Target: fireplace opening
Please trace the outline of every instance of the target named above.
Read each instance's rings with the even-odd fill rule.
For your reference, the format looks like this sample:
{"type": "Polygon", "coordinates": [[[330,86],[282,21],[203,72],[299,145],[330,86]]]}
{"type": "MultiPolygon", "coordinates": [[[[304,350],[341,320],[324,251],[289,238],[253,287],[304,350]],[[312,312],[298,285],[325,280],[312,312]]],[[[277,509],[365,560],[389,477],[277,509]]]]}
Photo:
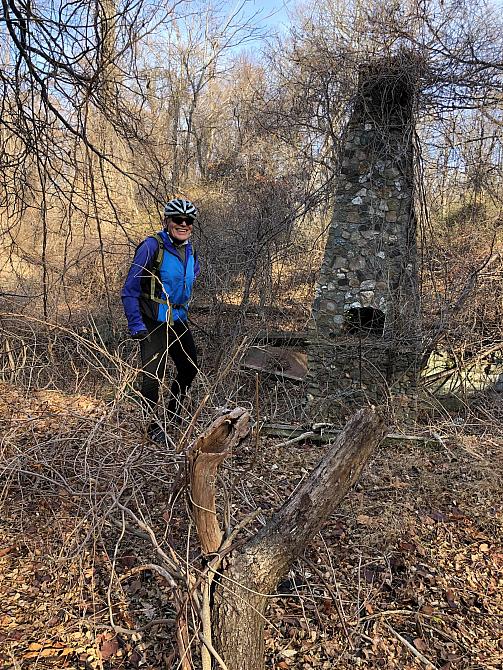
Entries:
{"type": "Polygon", "coordinates": [[[352,308],[347,311],[345,315],[345,320],[344,329],[346,333],[354,335],[370,335],[378,337],[382,336],[384,332],[385,318],[385,314],[380,310],[369,307],[363,307],[359,308],[352,308]]]}

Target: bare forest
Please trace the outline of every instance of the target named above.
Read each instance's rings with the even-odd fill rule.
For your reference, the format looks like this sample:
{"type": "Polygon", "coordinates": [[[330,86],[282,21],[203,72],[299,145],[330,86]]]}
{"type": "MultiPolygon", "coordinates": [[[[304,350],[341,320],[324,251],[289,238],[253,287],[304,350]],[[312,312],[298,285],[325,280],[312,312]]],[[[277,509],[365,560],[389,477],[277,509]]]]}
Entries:
{"type": "MultiPolygon", "coordinates": [[[[0,19],[0,668],[123,670],[399,669],[498,670],[503,664],[503,547],[501,543],[503,438],[503,16],[501,3],[481,0],[406,0],[402,2],[321,0],[271,9],[253,4],[208,4],[198,0],[97,0],[92,2],[3,0],[0,19]],[[403,415],[404,398],[389,388],[382,403],[357,406],[340,426],[312,424],[302,375],[287,374],[291,360],[272,355],[272,370],[253,363],[275,338],[303,355],[329,229],[338,205],[335,195],[344,157],[344,143],[363,67],[397,62],[414,91],[414,175],[421,369],[414,412],[403,415]],[[176,196],[191,199],[201,211],[192,235],[202,266],[190,308],[190,324],[199,352],[199,371],[184,408],[181,426],[169,427],[164,447],[149,440],[140,406],[138,345],[129,334],[119,295],[137,244],[162,227],[163,203],[176,196]]],[[[161,383],[169,390],[172,368],[161,383]]],[[[166,397],[157,410],[164,417],[166,397]]]]}

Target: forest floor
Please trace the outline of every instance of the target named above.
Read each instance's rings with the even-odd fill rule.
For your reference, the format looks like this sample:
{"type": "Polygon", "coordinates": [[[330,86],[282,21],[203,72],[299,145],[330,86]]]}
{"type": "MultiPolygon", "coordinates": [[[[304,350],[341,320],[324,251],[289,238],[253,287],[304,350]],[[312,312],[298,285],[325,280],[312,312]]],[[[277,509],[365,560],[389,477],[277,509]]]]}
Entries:
{"type": "MultiPolygon", "coordinates": [[[[280,585],[267,610],[266,647],[267,669],[366,669],[431,667],[444,670],[499,670],[503,661],[503,549],[501,541],[503,440],[502,429],[475,411],[467,418],[444,419],[431,442],[381,444],[362,477],[280,585]]],[[[179,457],[144,441],[122,407],[112,413],[104,403],[90,398],[47,391],[25,393],[5,383],[0,388],[2,514],[0,524],[0,668],[101,668],[107,670],[178,668],[172,630],[173,605],[164,579],[144,565],[153,562],[152,545],[129,531],[119,511],[112,509],[105,484],[122,492],[166,545],[167,540],[197,564],[197,551],[187,537],[187,515],[184,501],[167,511],[167,493],[182,463],[179,457]]],[[[246,442],[223,469],[230,496],[231,523],[260,506],[264,522],[318,461],[327,447],[307,443],[281,447],[281,439],[262,438],[246,442]]]]}

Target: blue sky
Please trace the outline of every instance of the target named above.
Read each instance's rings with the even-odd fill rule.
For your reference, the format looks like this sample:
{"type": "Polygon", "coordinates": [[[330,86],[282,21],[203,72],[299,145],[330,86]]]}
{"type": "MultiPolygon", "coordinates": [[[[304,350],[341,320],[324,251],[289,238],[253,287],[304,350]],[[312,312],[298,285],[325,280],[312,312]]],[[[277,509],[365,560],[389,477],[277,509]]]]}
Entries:
{"type": "MultiPolygon", "coordinates": [[[[256,19],[258,26],[267,30],[280,31],[290,24],[288,12],[293,10],[296,0],[246,0],[243,10],[244,16],[250,16],[257,14],[256,19]]],[[[226,2],[229,8],[239,6],[239,3],[226,2]]]]}

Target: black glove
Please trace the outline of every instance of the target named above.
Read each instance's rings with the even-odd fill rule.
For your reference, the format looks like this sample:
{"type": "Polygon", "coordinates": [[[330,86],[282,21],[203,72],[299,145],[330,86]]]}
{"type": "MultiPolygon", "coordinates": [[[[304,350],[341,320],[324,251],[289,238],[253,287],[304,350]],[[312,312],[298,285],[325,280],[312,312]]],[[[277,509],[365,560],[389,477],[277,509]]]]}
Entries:
{"type": "Polygon", "coordinates": [[[146,330],[141,330],[131,335],[132,339],[137,340],[141,340],[148,336],[149,332],[145,329],[146,330]]]}

